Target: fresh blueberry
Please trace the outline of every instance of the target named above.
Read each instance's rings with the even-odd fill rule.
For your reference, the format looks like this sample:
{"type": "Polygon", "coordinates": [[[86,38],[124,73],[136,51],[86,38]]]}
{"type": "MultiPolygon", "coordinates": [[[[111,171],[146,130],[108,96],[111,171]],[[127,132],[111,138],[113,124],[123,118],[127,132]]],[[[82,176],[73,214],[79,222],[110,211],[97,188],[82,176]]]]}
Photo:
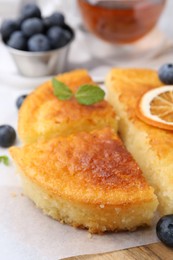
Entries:
{"type": "Polygon", "coordinates": [[[165,64],[159,69],[158,74],[160,79],[163,83],[168,85],[173,84],[173,64],[165,64]]]}
{"type": "Polygon", "coordinates": [[[1,125],[0,128],[0,146],[6,148],[7,148],[14,144],[16,137],[16,133],[14,129],[14,128],[9,125],[1,125]]]}
{"type": "Polygon", "coordinates": [[[64,30],[64,33],[66,37],[68,43],[71,39],[72,37],[72,36],[71,32],[67,30],[64,30]]]}
{"type": "Polygon", "coordinates": [[[38,6],[34,4],[26,4],[21,10],[21,19],[23,20],[34,17],[41,18],[41,12],[38,6]]]}
{"type": "Polygon", "coordinates": [[[16,105],[18,109],[22,106],[23,103],[27,96],[28,95],[22,95],[18,97],[16,101],[16,105]]]}
{"type": "Polygon", "coordinates": [[[1,32],[2,38],[4,41],[5,43],[9,38],[10,36],[13,32],[18,30],[19,28],[18,23],[16,21],[12,20],[6,20],[2,23],[1,28],[1,32]]]}
{"type": "Polygon", "coordinates": [[[23,19],[20,17],[16,19],[17,27],[18,25],[18,30],[21,30],[21,26],[23,22],[23,19]]]}
{"type": "Polygon", "coordinates": [[[37,34],[42,33],[44,29],[44,26],[42,20],[38,18],[30,18],[26,20],[22,23],[21,27],[22,31],[23,32],[25,36],[29,37],[34,35],[37,34]]]}
{"type": "Polygon", "coordinates": [[[156,232],[158,237],[164,244],[168,246],[173,247],[173,215],[165,215],[167,216],[163,216],[158,222],[156,228],[156,232]]]}
{"type": "Polygon", "coordinates": [[[33,36],[28,40],[28,50],[31,51],[36,52],[47,51],[51,49],[51,46],[49,40],[45,35],[41,34],[37,34],[33,36]]]}
{"type": "Polygon", "coordinates": [[[54,26],[52,27],[47,31],[47,35],[50,41],[51,45],[52,48],[54,49],[59,48],[67,44],[68,40],[67,39],[66,34],[62,28],[57,26],[54,26]]]}
{"type": "Polygon", "coordinates": [[[27,45],[27,41],[24,35],[21,31],[15,31],[17,32],[13,32],[11,36],[7,42],[7,45],[13,48],[21,50],[26,50],[27,45]]]}
{"type": "Polygon", "coordinates": [[[64,15],[62,13],[58,12],[54,12],[51,16],[44,18],[43,22],[44,22],[45,27],[48,29],[53,26],[62,26],[64,24],[65,20],[64,15]]]}

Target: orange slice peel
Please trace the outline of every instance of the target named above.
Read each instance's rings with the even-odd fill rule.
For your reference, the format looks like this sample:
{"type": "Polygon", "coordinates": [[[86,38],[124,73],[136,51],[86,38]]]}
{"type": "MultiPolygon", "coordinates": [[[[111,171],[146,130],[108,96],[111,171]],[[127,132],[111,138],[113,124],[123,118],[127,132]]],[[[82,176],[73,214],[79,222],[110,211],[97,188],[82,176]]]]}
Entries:
{"type": "Polygon", "coordinates": [[[150,90],[143,94],[143,95],[140,99],[137,106],[136,113],[139,119],[152,126],[154,126],[163,129],[173,131],[173,87],[172,85],[168,85],[150,90]]]}

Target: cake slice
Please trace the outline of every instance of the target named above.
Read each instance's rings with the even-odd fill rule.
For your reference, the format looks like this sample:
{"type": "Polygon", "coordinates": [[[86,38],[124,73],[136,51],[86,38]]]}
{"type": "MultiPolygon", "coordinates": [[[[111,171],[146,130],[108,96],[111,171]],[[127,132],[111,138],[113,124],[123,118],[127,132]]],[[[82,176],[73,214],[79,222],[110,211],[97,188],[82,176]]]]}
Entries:
{"type": "MultiPolygon", "coordinates": [[[[90,131],[94,129],[100,129],[106,126],[109,126],[117,130],[117,122],[115,119],[115,113],[111,105],[105,100],[90,106],[80,105],[75,98],[64,101],[58,99],[54,94],[51,80],[41,85],[28,96],[24,102],[19,112],[18,127],[18,133],[20,138],[23,143],[32,143],[38,140],[43,139],[48,140],[48,139],[57,135],[62,135],[64,136],[82,131],[90,131]]],[[[87,84],[95,84],[85,70],[78,70],[66,73],[57,76],[58,80],[64,83],[74,92],[82,85],[87,84]]]]}
{"type": "Polygon", "coordinates": [[[159,201],[159,209],[161,214],[168,214],[173,213],[173,132],[160,129],[145,123],[136,116],[136,110],[138,105],[138,101],[145,92],[151,89],[157,88],[163,85],[159,80],[156,71],[144,69],[112,69],[107,77],[106,84],[108,91],[108,100],[114,107],[116,112],[120,119],[119,122],[119,131],[124,142],[127,148],[131,153],[141,168],[147,180],[154,188],[159,201]]]}
{"type": "Polygon", "coordinates": [[[148,185],[143,176],[141,171],[136,163],[114,131],[109,128],[99,130],[95,130],[91,132],[82,132],[64,137],[58,136],[48,141],[34,143],[20,148],[16,147],[9,148],[11,155],[20,172],[23,184],[24,192],[36,205],[53,218],[76,227],[81,227],[86,228],[92,233],[100,233],[106,231],[129,230],[133,230],[142,225],[150,225],[154,215],[158,203],[152,187],[148,185]]]}

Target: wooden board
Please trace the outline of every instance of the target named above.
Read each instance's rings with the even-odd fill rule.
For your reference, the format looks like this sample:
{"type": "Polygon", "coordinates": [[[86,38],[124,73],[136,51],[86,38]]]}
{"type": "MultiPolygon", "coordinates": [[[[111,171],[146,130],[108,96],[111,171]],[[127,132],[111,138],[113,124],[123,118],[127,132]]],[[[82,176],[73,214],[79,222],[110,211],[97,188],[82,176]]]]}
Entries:
{"type": "Polygon", "coordinates": [[[173,260],[173,249],[169,248],[165,246],[161,243],[154,243],[156,244],[152,244],[144,246],[133,248],[128,249],[104,254],[97,255],[79,256],[74,257],[66,258],[66,260],[163,260],[173,260]]]}

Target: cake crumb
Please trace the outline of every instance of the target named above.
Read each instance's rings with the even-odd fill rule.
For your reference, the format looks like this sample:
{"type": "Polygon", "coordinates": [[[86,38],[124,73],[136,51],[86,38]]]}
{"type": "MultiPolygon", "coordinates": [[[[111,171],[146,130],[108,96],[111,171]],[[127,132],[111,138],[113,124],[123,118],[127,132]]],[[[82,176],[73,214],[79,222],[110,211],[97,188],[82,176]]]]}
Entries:
{"type": "Polygon", "coordinates": [[[100,204],[100,208],[104,208],[105,207],[104,204],[100,204]]]}
{"type": "Polygon", "coordinates": [[[17,195],[16,192],[11,192],[11,196],[14,197],[18,196],[17,195]]]}
{"type": "Polygon", "coordinates": [[[90,240],[92,238],[92,234],[91,233],[87,233],[89,234],[87,235],[90,240]]]}

